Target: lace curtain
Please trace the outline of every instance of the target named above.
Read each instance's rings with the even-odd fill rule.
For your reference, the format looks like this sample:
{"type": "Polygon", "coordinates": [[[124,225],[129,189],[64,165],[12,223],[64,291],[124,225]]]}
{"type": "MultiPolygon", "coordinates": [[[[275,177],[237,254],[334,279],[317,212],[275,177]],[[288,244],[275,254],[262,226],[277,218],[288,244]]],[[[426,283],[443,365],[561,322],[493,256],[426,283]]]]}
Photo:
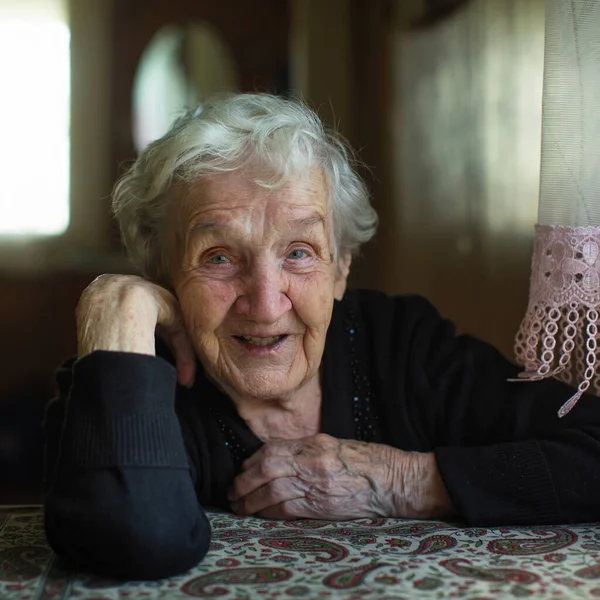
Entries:
{"type": "Polygon", "coordinates": [[[546,0],[546,31],[542,131],[542,152],[539,209],[533,256],[529,306],[516,338],[515,349],[517,360],[526,370],[520,375],[520,380],[535,380],[553,376],[577,388],[576,393],[560,409],[559,416],[564,416],[573,408],[582,394],[589,390],[600,396],[600,375],[597,369],[600,359],[598,340],[600,296],[600,145],[597,141],[600,133],[600,2],[596,0],[546,0]]]}

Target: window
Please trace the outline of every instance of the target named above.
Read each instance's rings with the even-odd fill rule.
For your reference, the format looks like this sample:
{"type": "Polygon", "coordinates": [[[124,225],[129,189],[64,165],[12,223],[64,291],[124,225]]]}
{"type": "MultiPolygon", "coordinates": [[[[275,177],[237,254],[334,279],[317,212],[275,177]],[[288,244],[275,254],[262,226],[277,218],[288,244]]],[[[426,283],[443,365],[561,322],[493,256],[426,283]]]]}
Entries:
{"type": "Polygon", "coordinates": [[[0,0],[0,152],[0,236],[50,236],[65,232],[69,223],[69,189],[70,35],[63,0],[0,0]]]}

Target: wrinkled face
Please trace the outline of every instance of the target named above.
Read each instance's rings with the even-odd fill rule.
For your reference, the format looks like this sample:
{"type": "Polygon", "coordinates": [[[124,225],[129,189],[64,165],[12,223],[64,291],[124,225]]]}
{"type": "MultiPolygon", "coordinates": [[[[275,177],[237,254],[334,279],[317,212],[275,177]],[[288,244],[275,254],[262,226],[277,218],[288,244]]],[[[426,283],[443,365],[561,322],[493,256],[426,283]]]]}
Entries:
{"type": "Polygon", "coordinates": [[[279,189],[265,189],[253,181],[259,173],[224,173],[192,185],[180,193],[171,218],[172,242],[171,279],[195,350],[207,373],[234,399],[282,399],[309,383],[318,372],[331,315],[335,292],[346,283],[333,258],[332,227],[327,184],[321,172],[314,169],[307,178],[293,179],[279,189]]]}

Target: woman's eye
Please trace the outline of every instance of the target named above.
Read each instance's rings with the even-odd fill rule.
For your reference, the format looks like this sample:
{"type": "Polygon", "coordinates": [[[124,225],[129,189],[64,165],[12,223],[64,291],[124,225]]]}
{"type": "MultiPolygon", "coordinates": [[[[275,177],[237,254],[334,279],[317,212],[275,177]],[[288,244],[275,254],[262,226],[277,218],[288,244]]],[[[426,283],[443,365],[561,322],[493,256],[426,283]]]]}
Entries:
{"type": "Polygon", "coordinates": [[[298,259],[306,258],[308,255],[305,251],[300,249],[295,249],[297,250],[293,250],[289,255],[288,253],[288,258],[295,260],[300,260],[298,259]]]}
{"type": "Polygon", "coordinates": [[[223,255],[224,254],[220,254],[218,255],[212,256],[209,261],[213,264],[225,264],[230,262],[230,261],[227,256],[223,255]]]}

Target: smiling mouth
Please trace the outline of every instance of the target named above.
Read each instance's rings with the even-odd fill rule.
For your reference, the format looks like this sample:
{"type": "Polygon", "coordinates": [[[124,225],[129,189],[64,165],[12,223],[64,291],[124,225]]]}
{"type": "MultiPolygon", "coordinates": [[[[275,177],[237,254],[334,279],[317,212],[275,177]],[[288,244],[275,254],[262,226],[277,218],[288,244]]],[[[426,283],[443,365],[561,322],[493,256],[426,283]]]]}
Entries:
{"type": "Polygon", "coordinates": [[[243,335],[244,336],[235,336],[236,338],[244,343],[254,346],[258,346],[265,347],[272,346],[276,344],[288,336],[284,334],[270,337],[259,337],[243,335]]]}

